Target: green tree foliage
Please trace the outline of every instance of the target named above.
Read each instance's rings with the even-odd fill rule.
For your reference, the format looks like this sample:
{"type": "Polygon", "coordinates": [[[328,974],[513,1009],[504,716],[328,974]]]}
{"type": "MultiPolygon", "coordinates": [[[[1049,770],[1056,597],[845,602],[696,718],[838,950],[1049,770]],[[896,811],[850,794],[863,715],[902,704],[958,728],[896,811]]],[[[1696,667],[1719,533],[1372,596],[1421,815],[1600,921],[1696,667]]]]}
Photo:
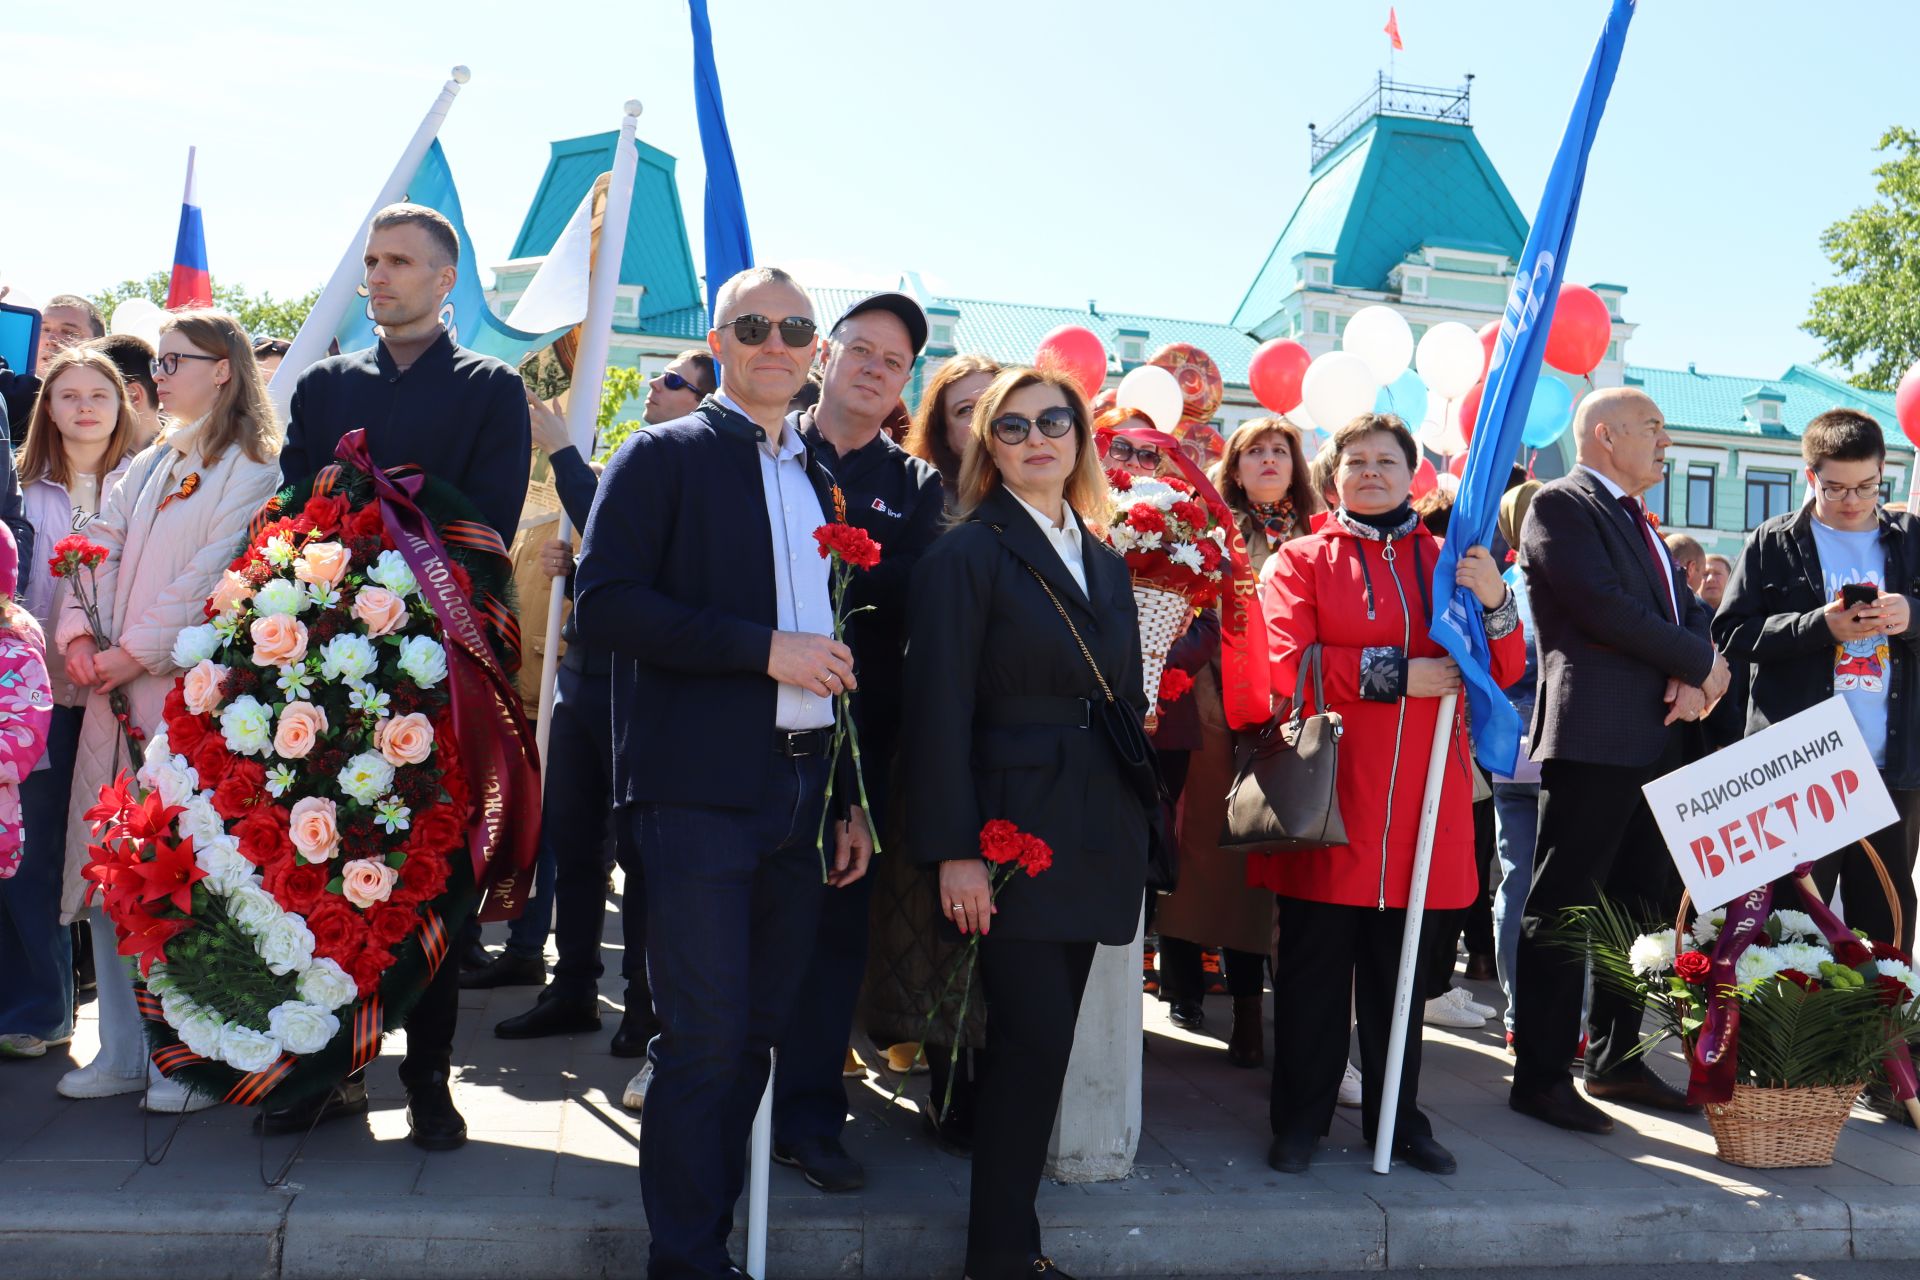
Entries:
{"type": "Polygon", "coordinates": [[[610,367],[605,371],[597,420],[598,457],[606,457],[630,435],[645,424],[636,416],[628,416],[623,413],[632,404],[635,413],[645,394],[648,378],[636,367],[610,367]]]}
{"type": "MultiPolygon", "coordinates": [[[[214,307],[231,313],[253,339],[271,337],[292,340],[321,292],[317,287],[297,298],[277,299],[269,293],[251,294],[243,286],[225,284],[216,279],[212,284],[214,307]]],[[[117,304],[130,298],[144,298],[159,306],[165,306],[170,273],[161,270],[141,279],[124,280],[91,296],[91,300],[109,320],[117,304]]]]}
{"type": "Polygon", "coordinates": [[[1816,289],[1803,329],[1824,341],[1822,358],[1849,368],[1854,385],[1877,391],[1892,391],[1906,370],[1920,359],[1920,133],[1897,125],[1886,132],[1876,149],[1891,156],[1875,169],[1879,199],[1826,228],[1820,242],[1840,282],[1816,289]]]}

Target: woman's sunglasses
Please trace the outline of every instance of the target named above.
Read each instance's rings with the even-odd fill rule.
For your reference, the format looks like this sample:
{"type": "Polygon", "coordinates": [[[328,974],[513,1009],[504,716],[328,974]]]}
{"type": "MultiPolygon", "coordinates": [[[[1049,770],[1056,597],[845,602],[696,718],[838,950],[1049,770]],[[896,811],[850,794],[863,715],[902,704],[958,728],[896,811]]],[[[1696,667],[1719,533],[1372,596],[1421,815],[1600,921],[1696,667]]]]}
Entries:
{"type": "MultiPolygon", "coordinates": [[[[736,338],[745,345],[758,346],[765,343],[776,325],[770,318],[757,314],[747,314],[717,325],[718,329],[732,329],[736,338]]],[[[797,348],[807,346],[816,336],[816,324],[809,318],[791,316],[776,322],[782,341],[789,347],[797,348]]]]}
{"type": "Polygon", "coordinates": [[[150,360],[150,371],[153,376],[172,376],[177,373],[180,361],[184,359],[216,362],[224,358],[201,354],[170,352],[150,360]]]}
{"type": "Polygon", "coordinates": [[[1107,454],[1109,460],[1123,465],[1137,461],[1139,465],[1146,467],[1158,466],[1161,456],[1159,449],[1152,445],[1138,445],[1124,438],[1116,437],[1109,444],[1107,454]]]}
{"type": "Polygon", "coordinates": [[[1043,437],[1056,439],[1066,436],[1076,426],[1076,416],[1071,408],[1057,407],[1043,411],[1034,419],[1014,414],[1006,414],[994,419],[991,425],[994,436],[1006,445],[1022,444],[1036,426],[1043,437]]]}

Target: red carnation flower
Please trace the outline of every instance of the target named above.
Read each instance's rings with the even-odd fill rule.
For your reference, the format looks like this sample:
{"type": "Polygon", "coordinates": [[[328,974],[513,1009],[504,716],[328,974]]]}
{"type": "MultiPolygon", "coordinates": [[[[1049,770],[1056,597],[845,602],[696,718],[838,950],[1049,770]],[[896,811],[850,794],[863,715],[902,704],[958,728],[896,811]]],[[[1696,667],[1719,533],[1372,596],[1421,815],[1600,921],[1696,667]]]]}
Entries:
{"type": "Polygon", "coordinates": [[[1198,538],[1196,544],[1202,563],[1203,571],[1210,573],[1218,569],[1224,554],[1211,538],[1198,538]]]}
{"type": "Polygon", "coordinates": [[[292,856],[294,852],[289,833],[290,815],[286,809],[271,803],[258,803],[251,807],[231,828],[231,833],[238,842],[241,854],[256,865],[264,867],[277,858],[292,856]]]}
{"type": "Polygon", "coordinates": [[[314,530],[321,535],[334,536],[347,512],[349,504],[345,498],[337,495],[327,497],[311,496],[302,510],[302,516],[311,522],[314,530]]]}
{"type": "Polygon", "coordinates": [[[1162,706],[1173,703],[1190,692],[1194,684],[1192,677],[1185,672],[1172,668],[1166,668],[1163,673],[1157,692],[1157,700],[1162,706]]]}
{"type": "Polygon", "coordinates": [[[1158,509],[1146,503],[1135,503],[1123,517],[1129,526],[1142,533],[1166,533],[1166,522],[1164,516],[1158,509]]]}
{"type": "Polygon", "coordinates": [[[1133,487],[1132,475],[1121,468],[1111,468],[1106,471],[1106,475],[1110,488],[1117,492],[1125,493],[1133,487]]]}
{"type": "Polygon", "coordinates": [[[1020,846],[1017,865],[1031,877],[1037,876],[1051,867],[1053,855],[1050,845],[1036,836],[1024,833],[1020,838],[1020,846]]]}
{"type": "Polygon", "coordinates": [[[1206,511],[1200,503],[1188,500],[1172,503],[1171,512],[1176,518],[1196,530],[1204,528],[1207,523],[1206,511]]]}
{"type": "Polygon", "coordinates": [[[836,558],[855,568],[866,570],[878,565],[881,555],[881,547],[866,531],[846,523],[830,523],[815,529],[814,535],[821,558],[836,558]]]}
{"type": "Polygon", "coordinates": [[[1675,972],[1684,981],[1690,984],[1697,984],[1704,981],[1710,972],[1712,963],[1709,957],[1697,950],[1690,950],[1677,956],[1675,962],[1675,972]]]}
{"type": "Polygon", "coordinates": [[[1169,487],[1180,493],[1191,494],[1195,491],[1193,485],[1180,477],[1170,475],[1161,478],[1169,487]]]}
{"type": "Polygon", "coordinates": [[[1014,861],[1020,857],[1022,836],[1015,824],[1003,819],[995,819],[986,823],[980,832],[979,841],[981,856],[992,863],[1003,864],[1014,861]]]}

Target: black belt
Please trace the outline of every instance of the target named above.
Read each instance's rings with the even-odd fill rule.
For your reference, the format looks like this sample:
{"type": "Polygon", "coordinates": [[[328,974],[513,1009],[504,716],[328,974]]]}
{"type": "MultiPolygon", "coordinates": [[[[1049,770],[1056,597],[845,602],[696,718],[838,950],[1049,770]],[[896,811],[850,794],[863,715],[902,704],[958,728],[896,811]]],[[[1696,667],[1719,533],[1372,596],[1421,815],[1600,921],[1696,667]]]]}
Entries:
{"type": "Polygon", "coordinates": [[[787,731],[775,729],[773,737],[773,750],[775,754],[788,758],[799,758],[825,755],[830,745],[830,730],[825,728],[800,731],[787,731]]]}
{"type": "Polygon", "coordinates": [[[1070,697],[1033,695],[1029,696],[1001,696],[982,700],[976,712],[977,720],[984,725],[998,727],[1025,725],[1045,725],[1086,729],[1091,727],[1091,705],[1087,699],[1070,697]]]}

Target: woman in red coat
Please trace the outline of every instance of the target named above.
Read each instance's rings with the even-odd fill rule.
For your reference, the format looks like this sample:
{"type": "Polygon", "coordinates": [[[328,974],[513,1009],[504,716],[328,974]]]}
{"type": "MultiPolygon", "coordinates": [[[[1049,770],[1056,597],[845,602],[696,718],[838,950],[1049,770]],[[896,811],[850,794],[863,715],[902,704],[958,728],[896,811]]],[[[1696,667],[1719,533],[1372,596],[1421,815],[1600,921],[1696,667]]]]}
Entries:
{"type": "MultiPolygon", "coordinates": [[[[1439,542],[1421,525],[1407,501],[1419,448],[1403,423],[1392,415],[1366,414],[1333,436],[1339,507],[1317,533],[1282,545],[1262,589],[1275,692],[1290,701],[1307,650],[1319,646],[1327,705],[1343,722],[1336,787],[1348,844],[1308,852],[1250,857],[1249,881],[1278,895],[1280,933],[1274,989],[1288,992],[1287,1037],[1277,1037],[1270,1112],[1273,1140],[1268,1163],[1281,1172],[1305,1172],[1318,1138],[1328,1132],[1346,1062],[1350,989],[1360,1045],[1364,1132],[1371,1143],[1377,1128],[1390,1022],[1413,858],[1439,698],[1462,687],[1459,669],[1428,634],[1439,542]]],[[[1476,890],[1470,746],[1461,700],[1448,752],[1426,906],[1433,913],[1467,906],[1476,890]]],[[[1509,684],[1523,672],[1524,655],[1517,610],[1487,549],[1475,546],[1462,557],[1456,579],[1483,603],[1495,684],[1509,684]]],[[[1428,1172],[1451,1173],[1456,1165],[1416,1106],[1421,1041],[1416,1023],[1406,1045],[1393,1154],[1428,1172]]]]}

